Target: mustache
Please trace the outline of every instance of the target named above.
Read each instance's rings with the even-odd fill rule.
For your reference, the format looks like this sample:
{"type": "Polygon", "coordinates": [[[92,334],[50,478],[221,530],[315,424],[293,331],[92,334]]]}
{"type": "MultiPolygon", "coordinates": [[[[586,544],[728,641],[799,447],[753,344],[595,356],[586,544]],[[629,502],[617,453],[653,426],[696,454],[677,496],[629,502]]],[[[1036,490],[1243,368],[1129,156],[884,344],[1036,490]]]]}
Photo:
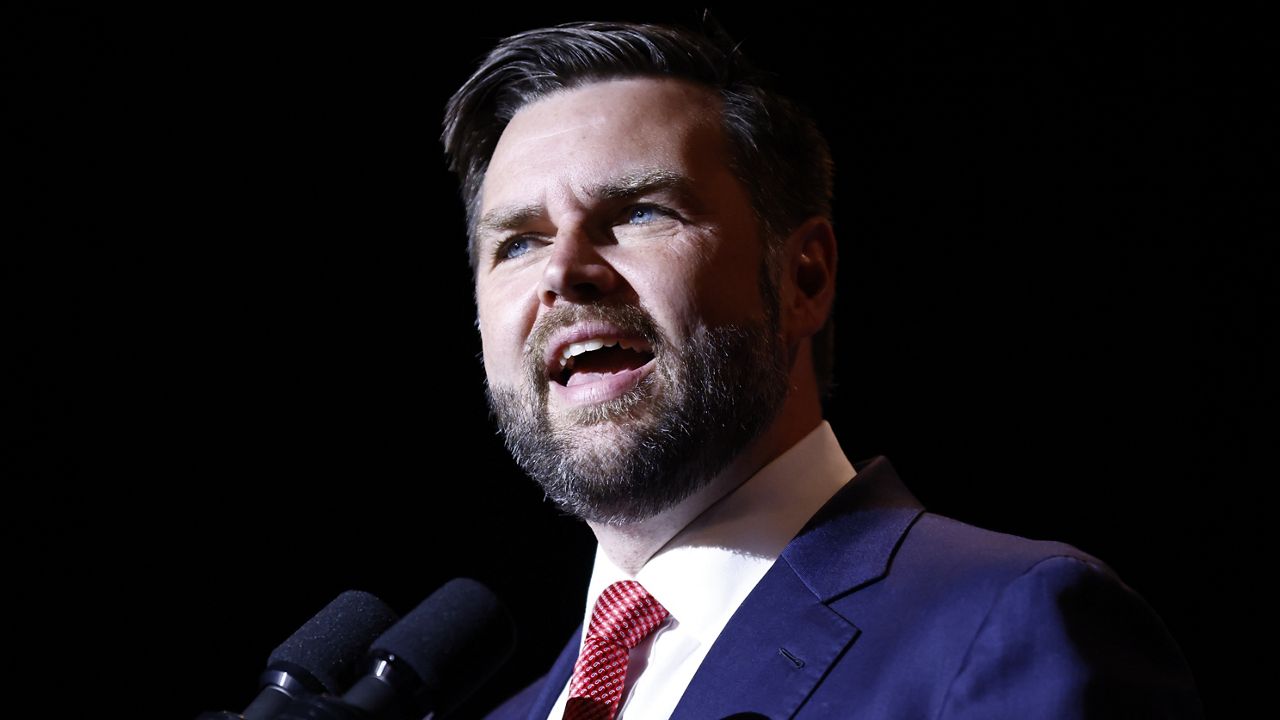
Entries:
{"type": "Polygon", "coordinates": [[[667,343],[652,314],[637,305],[565,305],[548,310],[537,322],[530,335],[525,352],[525,361],[532,377],[541,378],[545,375],[544,360],[547,345],[552,335],[562,329],[586,322],[602,322],[614,325],[626,333],[643,337],[657,356],[667,343]]]}

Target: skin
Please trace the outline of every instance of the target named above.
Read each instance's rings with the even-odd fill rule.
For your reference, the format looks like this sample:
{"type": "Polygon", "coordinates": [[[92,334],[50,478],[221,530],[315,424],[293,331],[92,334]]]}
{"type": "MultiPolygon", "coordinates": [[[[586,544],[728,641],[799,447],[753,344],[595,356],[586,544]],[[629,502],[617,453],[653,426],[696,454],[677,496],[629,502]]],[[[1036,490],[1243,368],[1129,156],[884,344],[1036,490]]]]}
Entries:
{"type": "MultiPolygon", "coordinates": [[[[521,109],[509,123],[493,154],[482,189],[481,220],[507,217],[506,227],[480,231],[476,299],[487,376],[491,387],[514,387],[527,382],[525,358],[529,340],[540,319],[554,308],[572,304],[607,303],[635,305],[648,312],[675,349],[709,328],[765,317],[758,282],[764,249],[747,192],[730,171],[716,95],[696,85],[672,78],[629,78],[594,83],[550,95],[521,109]],[[682,188],[661,188],[626,197],[601,197],[592,189],[654,171],[685,180],[682,188]]],[[[776,419],[711,482],[678,505],[645,520],[623,524],[590,523],[603,551],[619,566],[634,573],[675,534],[822,422],[810,351],[810,337],[820,329],[830,309],[834,291],[835,241],[829,222],[815,216],[790,233],[782,249],[780,325],[789,360],[789,390],[776,419]]],[[[627,431],[625,421],[570,428],[588,443],[608,444],[627,431]]],[[[548,410],[554,423],[564,427],[574,422],[573,409],[552,393],[548,410]]]]}

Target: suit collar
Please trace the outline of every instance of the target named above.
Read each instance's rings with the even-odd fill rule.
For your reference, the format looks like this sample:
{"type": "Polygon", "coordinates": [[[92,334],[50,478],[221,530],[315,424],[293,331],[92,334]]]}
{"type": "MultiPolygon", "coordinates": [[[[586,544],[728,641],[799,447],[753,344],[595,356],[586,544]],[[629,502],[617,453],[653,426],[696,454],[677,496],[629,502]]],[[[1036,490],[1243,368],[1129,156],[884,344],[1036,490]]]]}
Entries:
{"type": "Polygon", "coordinates": [[[828,606],[832,600],[870,585],[887,574],[892,557],[908,529],[923,512],[923,507],[904,487],[886,457],[880,456],[854,465],[858,475],[815,515],[738,609],[709,652],[672,715],[672,720],[699,720],[737,715],[788,718],[794,716],[835,662],[862,632],[853,622],[828,606]]]}
{"type": "Polygon", "coordinates": [[[877,580],[886,574],[893,553],[906,531],[923,509],[922,505],[907,489],[886,457],[877,457],[853,464],[858,475],[826,504],[784,550],[781,557],[810,591],[825,603],[877,580]]]}

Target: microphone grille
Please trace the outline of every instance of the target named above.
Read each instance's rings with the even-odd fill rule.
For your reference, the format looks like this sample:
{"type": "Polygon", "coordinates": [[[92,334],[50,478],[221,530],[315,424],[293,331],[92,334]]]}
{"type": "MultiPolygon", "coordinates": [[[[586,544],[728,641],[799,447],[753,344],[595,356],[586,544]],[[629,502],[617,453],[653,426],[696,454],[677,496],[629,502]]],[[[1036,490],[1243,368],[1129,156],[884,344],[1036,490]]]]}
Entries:
{"type": "Polygon", "coordinates": [[[268,669],[281,669],[295,672],[299,669],[306,671],[332,695],[341,692],[360,669],[370,644],[398,620],[396,613],[374,595],[362,591],[350,590],[342,593],[302,626],[272,652],[268,661],[268,669]]]}
{"type": "Polygon", "coordinates": [[[446,711],[470,695],[509,658],[515,647],[515,625],[512,617],[493,592],[477,581],[466,578],[457,578],[445,584],[378,639],[371,647],[371,652],[385,652],[395,655],[407,663],[421,679],[426,696],[433,698],[439,711],[446,711]]]}

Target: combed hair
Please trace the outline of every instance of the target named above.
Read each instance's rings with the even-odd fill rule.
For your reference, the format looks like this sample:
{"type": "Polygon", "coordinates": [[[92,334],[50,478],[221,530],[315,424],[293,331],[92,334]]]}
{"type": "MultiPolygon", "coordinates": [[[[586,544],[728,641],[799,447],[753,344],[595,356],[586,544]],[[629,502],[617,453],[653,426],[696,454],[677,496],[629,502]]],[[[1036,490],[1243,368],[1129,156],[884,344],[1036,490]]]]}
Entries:
{"type": "MultiPolygon", "coordinates": [[[[674,26],[612,22],[576,22],[518,33],[499,42],[447,104],[441,136],[450,170],[457,173],[467,217],[468,255],[474,273],[479,264],[475,230],[481,203],[481,189],[491,156],[506,125],[521,108],[552,93],[604,80],[645,76],[676,77],[703,85],[722,99],[723,128],[730,150],[730,169],[747,191],[766,241],[771,273],[777,273],[778,250],[790,232],[815,214],[830,221],[834,166],[827,143],[812,120],[799,107],[773,90],[768,76],[754,68],[722,30],[713,26],[705,34],[674,26]]],[[[825,327],[813,337],[813,357],[820,391],[824,397],[831,386],[833,326],[830,316],[825,327]]]]}

